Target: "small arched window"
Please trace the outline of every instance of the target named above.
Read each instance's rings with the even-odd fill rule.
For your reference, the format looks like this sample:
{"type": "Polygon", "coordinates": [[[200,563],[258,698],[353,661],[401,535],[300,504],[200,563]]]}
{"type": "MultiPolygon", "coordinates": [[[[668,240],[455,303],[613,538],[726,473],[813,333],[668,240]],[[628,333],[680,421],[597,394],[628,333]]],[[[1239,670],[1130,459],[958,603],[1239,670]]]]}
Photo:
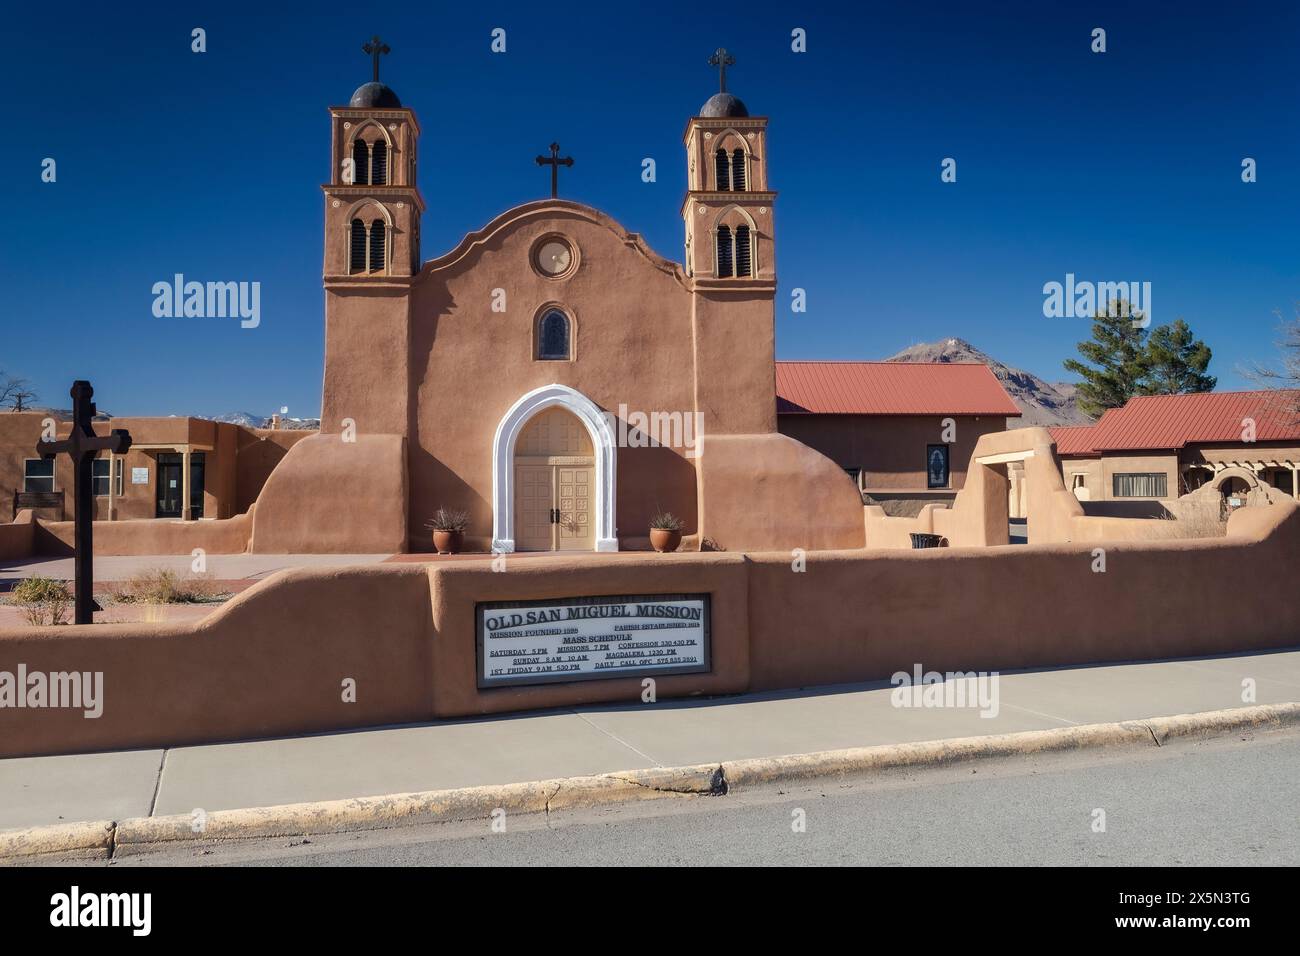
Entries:
{"type": "Polygon", "coordinates": [[[716,250],[717,256],[717,277],[731,277],[733,272],[732,235],[729,226],[719,225],[717,232],[716,250]]]}
{"type": "Polygon", "coordinates": [[[724,149],[720,148],[716,151],[715,163],[716,179],[716,189],[719,191],[727,191],[730,189],[729,162],[727,154],[724,149]]]}
{"type": "Polygon", "coordinates": [[[349,241],[349,272],[357,273],[366,271],[367,263],[367,235],[365,225],[361,219],[357,218],[351,221],[349,241]]]}
{"type": "Polygon", "coordinates": [[[570,356],[570,330],[568,317],[559,309],[551,309],[543,316],[539,324],[538,333],[538,358],[542,360],[568,360],[570,356]]]}
{"type": "Polygon", "coordinates": [[[750,228],[746,224],[736,227],[735,236],[735,272],[738,277],[747,277],[752,276],[752,241],[750,228]]]}
{"type": "Polygon", "coordinates": [[[370,185],[387,185],[388,157],[387,143],[381,140],[374,143],[372,149],[371,172],[370,185]]]}
{"type": "Polygon", "coordinates": [[[731,179],[731,189],[735,191],[743,191],[747,190],[746,159],[744,149],[736,148],[733,152],[732,156],[731,179]]]}
{"type": "Polygon", "coordinates": [[[386,232],[384,219],[376,219],[371,222],[369,241],[369,272],[376,272],[381,271],[386,267],[385,247],[386,232]]]}
{"type": "Polygon", "coordinates": [[[353,183],[360,185],[369,185],[369,149],[367,144],[359,138],[354,141],[353,151],[354,173],[353,183]]]}

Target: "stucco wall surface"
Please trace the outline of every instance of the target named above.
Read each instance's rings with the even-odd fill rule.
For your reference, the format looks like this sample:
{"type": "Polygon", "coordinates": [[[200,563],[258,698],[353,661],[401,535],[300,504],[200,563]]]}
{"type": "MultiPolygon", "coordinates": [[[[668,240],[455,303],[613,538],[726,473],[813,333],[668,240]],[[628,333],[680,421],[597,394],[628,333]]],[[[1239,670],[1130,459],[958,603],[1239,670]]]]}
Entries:
{"type": "Polygon", "coordinates": [[[641,680],[634,678],[480,690],[476,687],[474,608],[477,601],[688,592],[712,595],[712,673],[659,678],[658,695],[672,697],[881,679],[919,663],[926,669],[1000,669],[1241,651],[1287,646],[1300,634],[1300,595],[1292,579],[1300,554],[1300,508],[1288,499],[1233,513],[1226,538],[1107,544],[1105,572],[1096,572],[1091,545],[1057,544],[915,551],[850,550],[808,554],[805,570],[795,571],[788,552],[509,558],[506,572],[493,571],[490,559],[338,569],[294,569],[269,577],[202,621],[186,624],[122,624],[0,629],[0,672],[103,671],[105,704],[102,717],[85,720],[80,711],[0,707],[0,756],[185,744],[599,702],[640,702],[641,680]],[[356,680],[356,703],[344,702],[342,681],[356,680]]]}

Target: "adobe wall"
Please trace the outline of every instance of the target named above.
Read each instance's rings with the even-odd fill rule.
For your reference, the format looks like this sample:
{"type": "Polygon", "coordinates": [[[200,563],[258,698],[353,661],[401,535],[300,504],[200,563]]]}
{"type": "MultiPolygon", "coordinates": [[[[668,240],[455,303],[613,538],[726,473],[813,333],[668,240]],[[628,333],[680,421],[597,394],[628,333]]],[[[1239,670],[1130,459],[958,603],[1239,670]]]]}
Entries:
{"type": "Polygon", "coordinates": [[[779,550],[788,553],[793,549],[818,550],[862,547],[865,541],[863,507],[860,493],[850,476],[826,456],[789,436],[776,433],[761,435],[704,435],[697,461],[701,547],[731,551],[779,550]]]}
{"type": "Polygon", "coordinates": [[[1292,583],[1300,549],[1300,514],[1289,502],[1272,507],[1239,511],[1231,518],[1228,539],[1108,544],[1105,573],[1094,573],[1092,548],[1075,545],[1024,545],[979,550],[937,549],[904,553],[841,553],[812,555],[806,574],[792,574],[789,561],[778,555],[751,555],[750,616],[755,623],[751,652],[752,690],[883,678],[920,662],[926,670],[1005,669],[1219,653],[1294,645],[1300,632],[1300,594],[1292,583]],[[1243,606],[1267,607],[1267,613],[1242,616],[1243,606]]]}
{"type": "MultiPolygon", "coordinates": [[[[202,548],[210,554],[238,554],[246,551],[253,526],[252,513],[246,513],[229,519],[192,521],[162,519],[103,521],[95,521],[93,529],[94,553],[99,556],[190,554],[195,548],[202,548]]],[[[73,554],[75,539],[75,523],[71,521],[38,521],[33,540],[35,549],[30,554],[65,556],[73,554]]]]}
{"type": "Polygon", "coordinates": [[[251,552],[273,554],[298,553],[394,553],[406,550],[407,536],[406,440],[400,435],[357,433],[354,441],[345,441],[343,435],[320,433],[295,443],[269,477],[252,511],[251,552]]]}
{"type": "Polygon", "coordinates": [[[0,560],[7,561],[28,557],[35,553],[35,535],[36,525],[33,510],[25,509],[17,514],[12,523],[0,523],[0,560]]]}
{"type": "Polygon", "coordinates": [[[235,513],[244,513],[252,507],[273,470],[296,443],[318,433],[312,430],[260,429],[239,429],[236,437],[235,468],[235,513]]]}
{"type": "Polygon", "coordinates": [[[808,554],[805,571],[793,570],[789,553],[581,556],[547,559],[509,558],[506,572],[494,572],[490,560],[287,571],[271,576],[199,622],[0,629],[0,671],[103,671],[105,710],[98,720],[53,709],[0,709],[0,756],[199,743],[537,708],[623,701],[640,705],[640,678],[477,690],[473,608],[476,601],[651,593],[708,592],[712,600],[712,674],[660,677],[656,691],[662,698],[881,679],[919,663],[926,669],[1004,669],[1232,652],[1291,646],[1300,632],[1300,594],[1292,580],[1300,555],[1300,505],[1287,501],[1233,513],[1225,539],[1107,544],[1105,573],[1094,572],[1091,546],[1075,544],[890,552],[857,550],[808,554]],[[356,680],[356,704],[342,701],[343,679],[356,680]],[[1242,615],[1242,607],[1267,607],[1267,613],[1242,615]]]}
{"type": "Polygon", "coordinates": [[[202,743],[428,719],[433,682],[429,578],[420,566],[281,571],[197,623],[144,625],[110,624],[39,628],[25,627],[0,631],[0,669],[14,674],[20,661],[32,670],[104,672],[104,715],[88,720],[80,710],[0,708],[0,756],[202,743]],[[355,680],[355,703],[343,700],[343,680],[355,680]]]}

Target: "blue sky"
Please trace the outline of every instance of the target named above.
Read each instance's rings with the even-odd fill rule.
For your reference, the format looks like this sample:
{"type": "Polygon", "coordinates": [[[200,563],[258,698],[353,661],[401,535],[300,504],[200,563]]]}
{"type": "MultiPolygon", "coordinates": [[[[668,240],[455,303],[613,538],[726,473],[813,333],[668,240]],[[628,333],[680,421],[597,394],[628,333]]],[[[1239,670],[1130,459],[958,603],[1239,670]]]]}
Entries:
{"type": "Polygon", "coordinates": [[[382,73],[423,124],[420,160],[425,258],[437,256],[507,207],[545,195],[550,182],[532,158],[555,138],[578,165],[562,172],[561,195],[604,209],[670,259],[682,258],[683,124],[717,87],[706,57],[720,44],[735,52],[729,87],[770,124],[770,174],[776,200],[779,358],[881,358],[915,342],[960,335],[1001,360],[1058,381],[1087,320],[1042,317],[1043,284],[1071,273],[1091,281],[1150,280],[1156,324],[1182,317],[1213,347],[1220,388],[1250,387],[1237,370],[1276,355],[1277,316],[1300,297],[1300,5],[1292,3],[926,4],[754,4],[738,17],[735,5],[573,3],[382,6],[358,17],[355,4],[314,3],[306,15],[250,4],[29,5],[11,10],[0,72],[10,93],[10,145],[0,153],[7,211],[1,241],[0,369],[32,379],[44,403],[62,405],[72,378],[90,377],[102,407],[116,414],[318,413],[322,360],[322,205],[318,186],[329,177],[329,104],[343,104],[370,73],[359,44],[376,31],[393,47],[382,73]],[[154,318],[151,287],[178,272],[194,279],[261,282],[262,325],[249,331],[230,319],[154,318]],[[1258,183],[1241,183],[1242,158],[1258,160],[1258,183]],[[507,54],[490,53],[492,28],[507,30],[507,54]],[[807,289],[807,313],[789,311],[793,287],[807,289]],[[1092,28],[1107,29],[1107,53],[1090,52],[1092,28]],[[190,30],[206,29],[208,52],[190,52],[190,30]],[[957,159],[957,183],[939,181],[944,157],[957,159]],[[43,158],[57,159],[57,183],[40,182],[43,158]],[[641,182],[642,158],[657,160],[658,182],[641,182]],[[790,51],[793,28],[807,30],[807,53],[790,51]]]}

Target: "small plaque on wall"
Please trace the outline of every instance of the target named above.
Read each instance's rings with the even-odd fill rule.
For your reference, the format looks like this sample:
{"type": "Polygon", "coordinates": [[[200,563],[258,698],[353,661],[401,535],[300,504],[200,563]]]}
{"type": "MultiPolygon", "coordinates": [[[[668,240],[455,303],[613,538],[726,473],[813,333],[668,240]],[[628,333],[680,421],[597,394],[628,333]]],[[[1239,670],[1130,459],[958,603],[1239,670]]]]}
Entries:
{"type": "Polygon", "coordinates": [[[136,485],[141,484],[147,484],[149,480],[149,471],[148,467],[133,467],[131,470],[131,483],[136,485]]]}
{"type": "Polygon", "coordinates": [[[479,688],[612,678],[698,673],[710,671],[710,597],[707,593],[563,598],[537,601],[481,602],[476,605],[476,633],[479,688]]]}

